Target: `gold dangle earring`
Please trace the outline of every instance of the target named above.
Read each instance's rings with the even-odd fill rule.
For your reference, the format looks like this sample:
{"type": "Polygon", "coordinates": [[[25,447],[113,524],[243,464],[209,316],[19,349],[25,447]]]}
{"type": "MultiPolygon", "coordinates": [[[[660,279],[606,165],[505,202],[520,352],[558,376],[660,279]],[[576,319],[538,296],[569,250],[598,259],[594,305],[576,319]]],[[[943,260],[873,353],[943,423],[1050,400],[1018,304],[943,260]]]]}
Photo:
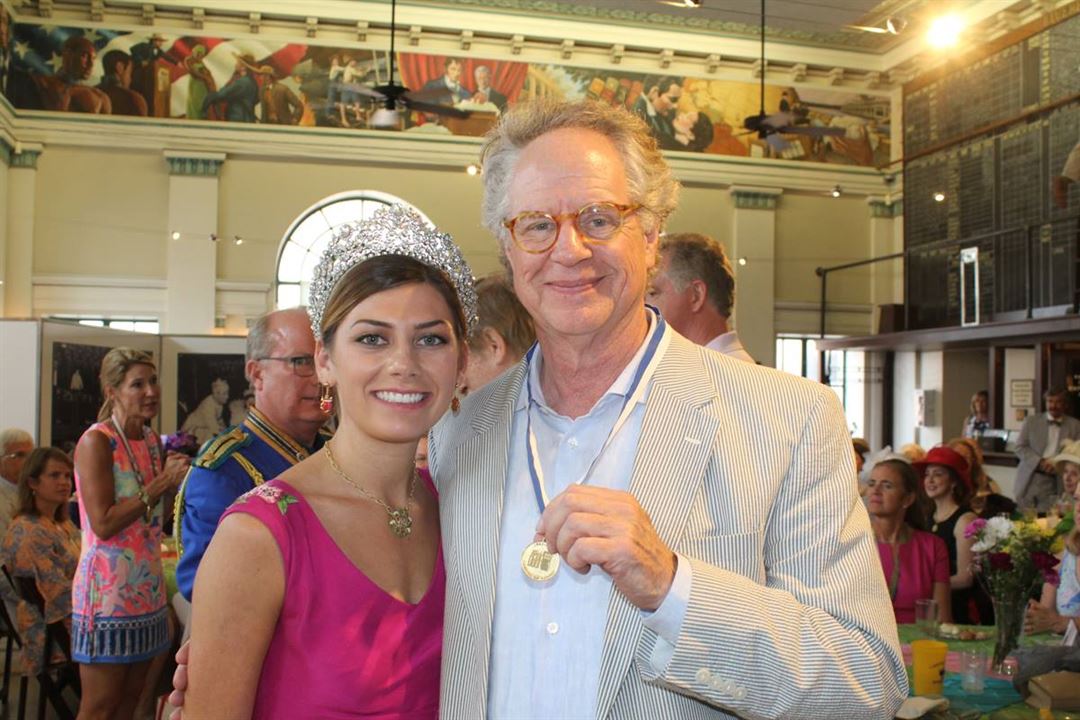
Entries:
{"type": "Polygon", "coordinates": [[[456,416],[460,410],[460,401],[458,396],[458,392],[459,384],[455,384],[454,393],[450,405],[451,412],[456,416]]]}
{"type": "Polygon", "coordinates": [[[327,384],[323,384],[321,387],[321,391],[319,403],[319,407],[321,412],[327,415],[332,414],[334,405],[333,388],[327,384]]]}

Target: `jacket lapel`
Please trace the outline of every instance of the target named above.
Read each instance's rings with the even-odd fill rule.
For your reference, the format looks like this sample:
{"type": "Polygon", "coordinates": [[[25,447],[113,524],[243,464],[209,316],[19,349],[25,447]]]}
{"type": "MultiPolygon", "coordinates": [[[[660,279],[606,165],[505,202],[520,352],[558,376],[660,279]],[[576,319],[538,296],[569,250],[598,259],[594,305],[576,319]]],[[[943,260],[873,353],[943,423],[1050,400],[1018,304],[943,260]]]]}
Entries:
{"type": "MultiPolygon", "coordinates": [[[[486,700],[489,673],[496,576],[499,554],[500,521],[503,504],[514,405],[524,377],[523,365],[518,365],[489,397],[479,400],[470,422],[472,433],[449,456],[445,467],[453,473],[454,490],[441,496],[441,512],[448,573],[453,573],[452,582],[462,589],[464,596],[466,632],[471,639],[470,648],[456,648],[455,656],[475,679],[483,678],[481,702],[486,700]]],[[[475,710],[482,715],[484,710],[482,705],[475,710]]]]}
{"type": "MultiPolygon", "coordinates": [[[[698,348],[675,334],[655,375],[649,393],[630,489],[650,518],[661,539],[671,548],[677,547],[693,502],[700,489],[720,421],[713,405],[717,401],[715,392],[702,396],[702,377],[708,377],[698,348]]],[[[597,718],[606,718],[622,683],[627,677],[641,630],[639,611],[613,585],[610,597],[598,691],[597,718]]]]}

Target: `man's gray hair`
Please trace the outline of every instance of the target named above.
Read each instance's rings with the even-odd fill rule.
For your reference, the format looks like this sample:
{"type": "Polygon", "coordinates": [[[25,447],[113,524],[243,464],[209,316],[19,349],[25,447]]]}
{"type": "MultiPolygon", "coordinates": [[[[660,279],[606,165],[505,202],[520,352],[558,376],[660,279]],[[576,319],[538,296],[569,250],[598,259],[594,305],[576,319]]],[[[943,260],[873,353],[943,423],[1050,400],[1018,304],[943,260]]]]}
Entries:
{"type": "Polygon", "coordinates": [[[541,98],[517,105],[502,115],[498,123],[486,136],[481,152],[482,175],[484,183],[482,210],[483,223],[499,240],[503,248],[509,239],[509,234],[502,222],[507,219],[509,185],[522,149],[534,140],[551,131],[567,128],[594,130],[613,142],[625,165],[631,203],[642,205],[640,220],[645,231],[662,230],[665,221],[676,208],[679,184],[660,151],[656,141],[643,121],[626,110],[587,100],[567,102],[541,98]]]}
{"type": "Polygon", "coordinates": [[[305,322],[310,322],[306,307],[296,307],[267,313],[257,318],[249,329],[246,342],[245,360],[250,361],[272,356],[274,352],[274,339],[273,332],[275,328],[274,319],[290,313],[303,314],[305,322]]]}
{"type": "Polygon", "coordinates": [[[667,274],[676,290],[682,292],[692,280],[701,280],[706,288],[708,300],[720,315],[731,317],[734,303],[734,274],[729,260],[721,244],[709,236],[696,233],[680,233],[663,236],[660,241],[660,251],[668,261],[667,274]]]}
{"type": "Polygon", "coordinates": [[[7,453],[9,447],[18,444],[28,443],[33,445],[33,437],[27,432],[19,428],[6,428],[0,431],[0,453],[7,453]]]}

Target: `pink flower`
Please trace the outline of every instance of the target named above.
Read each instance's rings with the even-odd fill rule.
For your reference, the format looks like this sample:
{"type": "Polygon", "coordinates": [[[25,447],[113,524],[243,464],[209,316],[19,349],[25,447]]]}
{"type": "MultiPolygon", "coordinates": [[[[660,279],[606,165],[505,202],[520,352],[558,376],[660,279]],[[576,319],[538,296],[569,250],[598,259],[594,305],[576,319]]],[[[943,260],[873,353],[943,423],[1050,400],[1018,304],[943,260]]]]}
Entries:
{"type": "Polygon", "coordinates": [[[986,527],[987,521],[981,517],[969,523],[964,532],[964,537],[967,539],[974,537],[986,527]]]}

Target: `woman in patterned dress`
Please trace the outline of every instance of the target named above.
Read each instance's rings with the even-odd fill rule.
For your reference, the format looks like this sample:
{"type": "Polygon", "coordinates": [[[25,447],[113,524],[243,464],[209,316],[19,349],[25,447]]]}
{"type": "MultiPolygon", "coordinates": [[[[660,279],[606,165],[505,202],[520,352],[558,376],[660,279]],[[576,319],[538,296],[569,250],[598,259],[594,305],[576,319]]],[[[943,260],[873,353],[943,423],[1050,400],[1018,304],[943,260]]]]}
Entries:
{"type": "Polygon", "coordinates": [[[71,589],[80,550],[79,532],[68,517],[67,506],[72,488],[72,461],[58,448],[44,447],[35,449],[26,461],[18,486],[18,508],[4,538],[0,558],[13,577],[32,578],[44,602],[44,616],[38,608],[23,600],[19,600],[15,619],[18,632],[23,641],[23,663],[29,675],[38,675],[43,669],[46,624],[62,621],[70,627],[71,619],[71,589]]]}
{"type": "Polygon", "coordinates": [[[159,411],[160,393],[153,359],[148,353],[130,348],[113,348],[102,361],[101,384],[105,398],[96,423],[82,435],[75,452],[76,484],[83,537],[82,551],[73,588],[72,656],[81,666],[82,693],[79,720],[131,720],[151,659],[169,648],[165,586],[160,553],[163,517],[171,511],[172,497],[187,468],[189,460],[178,453],[165,454],[158,437],[148,425],[159,411]]]}

